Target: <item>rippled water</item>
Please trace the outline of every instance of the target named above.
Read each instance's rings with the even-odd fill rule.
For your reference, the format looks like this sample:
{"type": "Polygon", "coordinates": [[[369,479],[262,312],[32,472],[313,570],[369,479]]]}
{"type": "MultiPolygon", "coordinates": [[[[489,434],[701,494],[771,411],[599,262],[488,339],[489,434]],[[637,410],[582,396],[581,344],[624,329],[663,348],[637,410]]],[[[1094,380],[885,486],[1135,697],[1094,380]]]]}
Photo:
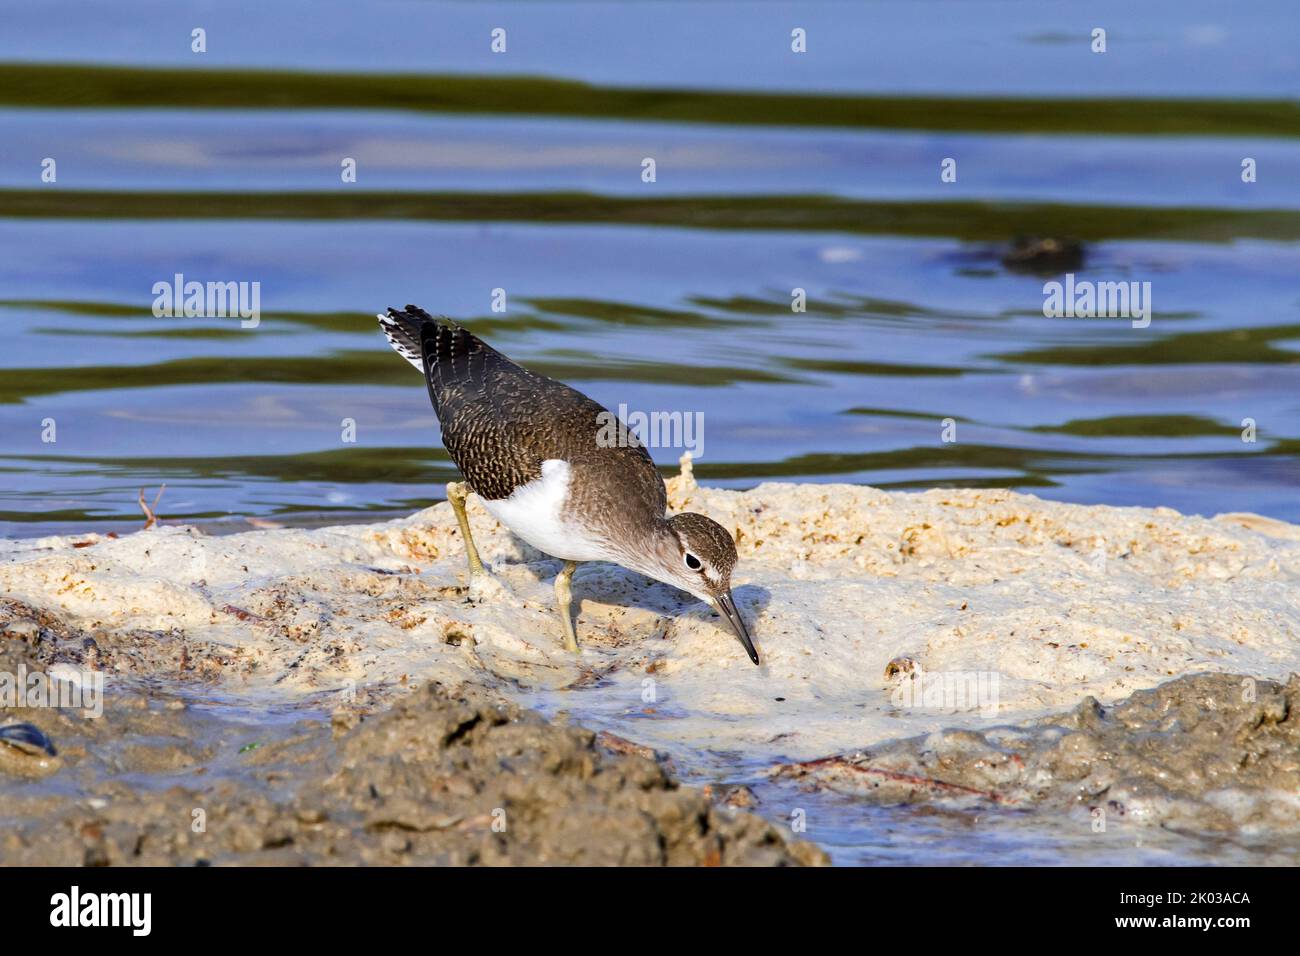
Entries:
{"type": "MultiPolygon", "coordinates": [[[[419,381],[382,343],[372,313],[410,300],[461,319],[515,358],[573,383],[611,407],[704,413],[701,478],[738,487],[769,479],[864,482],[886,487],[1007,486],[1077,501],[1171,506],[1198,513],[1245,509],[1296,520],[1300,169],[1297,53],[1278,24],[1296,19],[1285,2],[1232,13],[1202,5],[959,3],[844,5],[381,5],[363,15],[338,2],[234,10],[151,2],[108,11],[84,2],[6,11],[13,28],[0,37],[0,314],[6,347],[0,359],[0,529],[9,534],[136,526],[138,487],[168,483],[160,510],[169,519],[347,520],[429,504],[451,474],[419,381]],[[1145,330],[1124,319],[1043,318],[1043,275],[1009,270],[1002,260],[1009,243],[1031,235],[1082,241],[1079,279],[1151,281],[1154,318],[1145,330]],[[234,318],[154,318],[154,282],[186,279],[260,282],[261,325],[247,330],[234,318]],[[1107,54],[1087,51],[1093,21],[1109,28],[1107,54]],[[808,29],[809,53],[789,53],[790,26],[808,29]],[[491,27],[507,28],[507,54],[489,53],[491,27]],[[193,26],[208,30],[208,53],[189,52],[193,26]],[[958,159],[958,182],[940,183],[939,162],[958,159]],[[357,183],[340,182],[342,157],[358,160],[357,183]],[[1244,156],[1258,161],[1258,183],[1239,181],[1244,156]],[[39,181],[42,158],[57,160],[57,183],[39,181]],[[645,156],[657,160],[657,182],[640,180],[645,156]],[[807,312],[791,313],[794,288],[806,289],[807,312]],[[1257,422],[1258,441],[1241,441],[1243,419],[1257,422]],[[942,441],[942,419],[955,420],[956,442],[942,441]],[[506,312],[491,310],[496,288],[506,291],[506,312]]],[[[681,449],[655,449],[669,467],[681,449]]]]}
{"type": "MultiPolygon", "coordinates": [[[[930,2],[811,5],[296,3],[233,6],[164,1],[105,6],[84,1],[5,6],[0,63],[0,534],[138,528],[137,490],[166,482],[162,516],[244,528],[249,516],[312,524],[400,513],[437,501],[452,474],[419,378],[385,346],[372,314],[410,301],[457,318],[523,363],[575,384],[608,406],[704,414],[701,480],[743,488],[768,479],[862,482],[884,487],[1005,486],[1072,501],[1171,506],[1189,512],[1253,511],[1300,521],[1295,491],[1300,440],[1300,69],[1294,4],[930,2]],[[1081,279],[1151,282],[1153,320],[1044,318],[1044,282],[1068,267],[1081,279]],[[197,281],[260,282],[261,324],[245,329],[237,318],[155,318],[153,285],[179,274],[197,281]],[[1078,261],[1026,271],[1004,261],[1008,248],[1029,236],[1080,242],[1078,261]],[[793,26],[808,29],[809,53],[789,52],[793,26]],[[1087,49],[1093,26],[1109,30],[1105,55],[1087,49]],[[489,31],[507,28],[507,54],[489,52],[489,31]],[[208,53],[189,51],[194,27],[207,29],[208,53]],[[957,182],[940,182],[940,162],[957,158],[957,182]],[[1241,182],[1242,158],[1258,162],[1258,182],[1241,182]],[[40,181],[43,158],[57,160],[57,183],[40,181]],[[641,181],[643,158],[657,160],[657,182],[641,181]],[[357,182],[340,181],[345,157],[357,160],[357,182]],[[807,312],[791,312],[793,289],[806,291],[807,312]],[[492,311],[493,289],[505,289],[506,311],[492,311]],[[1243,420],[1256,422],[1257,441],[1242,441],[1243,420]]],[[[967,834],[969,822],[827,807],[841,859],[925,861],[927,852],[1036,861],[1060,848],[1031,826],[967,834]]],[[[1200,861],[1201,851],[1153,855],[1091,846],[1100,861],[1200,861]]],[[[681,448],[653,450],[667,470],[681,448]]]]}

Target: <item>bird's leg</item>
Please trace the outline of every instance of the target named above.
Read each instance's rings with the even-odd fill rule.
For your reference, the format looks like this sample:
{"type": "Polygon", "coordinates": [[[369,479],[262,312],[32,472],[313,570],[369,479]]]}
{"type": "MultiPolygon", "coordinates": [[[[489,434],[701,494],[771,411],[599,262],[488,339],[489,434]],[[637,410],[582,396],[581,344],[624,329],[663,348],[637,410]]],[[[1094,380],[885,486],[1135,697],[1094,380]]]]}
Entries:
{"type": "Polygon", "coordinates": [[[566,561],[563,568],[557,576],[555,583],[558,607],[564,627],[566,649],[574,654],[579,652],[575,630],[570,611],[571,607],[571,579],[578,563],[574,561],[566,561]]]}
{"type": "Polygon", "coordinates": [[[464,482],[449,482],[446,486],[448,499],[454,510],[465,545],[471,576],[481,575],[485,571],[472,536],[466,513],[465,502],[468,495],[468,490],[464,482]]]}

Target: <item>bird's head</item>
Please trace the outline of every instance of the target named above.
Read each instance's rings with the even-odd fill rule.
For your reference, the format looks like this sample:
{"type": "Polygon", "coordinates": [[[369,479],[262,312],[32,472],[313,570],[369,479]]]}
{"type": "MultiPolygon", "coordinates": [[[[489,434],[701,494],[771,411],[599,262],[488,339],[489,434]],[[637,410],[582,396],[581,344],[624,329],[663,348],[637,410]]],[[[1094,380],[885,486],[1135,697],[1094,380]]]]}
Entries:
{"type": "Polygon", "coordinates": [[[737,560],[737,552],[732,537],[720,524],[705,516],[693,512],[670,516],[666,521],[667,533],[663,534],[651,565],[640,568],[654,578],[689,592],[709,604],[721,614],[744,647],[751,660],[756,666],[760,661],[744,622],[735,605],[731,591],[730,577],[737,560]]]}

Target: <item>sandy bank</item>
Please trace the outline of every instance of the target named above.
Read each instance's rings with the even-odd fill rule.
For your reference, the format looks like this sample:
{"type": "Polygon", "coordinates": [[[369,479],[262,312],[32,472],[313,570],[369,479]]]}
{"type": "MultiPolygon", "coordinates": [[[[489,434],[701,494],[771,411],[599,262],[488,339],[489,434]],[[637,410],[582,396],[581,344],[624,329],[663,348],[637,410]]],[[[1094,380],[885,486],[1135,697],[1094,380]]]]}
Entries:
{"type": "Polygon", "coordinates": [[[262,530],[214,538],[185,527],[162,527],[115,539],[88,536],[0,542],[0,593],[51,614],[89,639],[47,650],[48,659],[98,667],[122,682],[145,678],[191,684],[258,703],[373,701],[427,681],[492,688],[551,713],[562,708],[642,742],[707,761],[713,753],[738,752],[757,760],[808,759],[940,728],[1025,719],[1073,706],[1087,694],[1107,703],[1188,672],[1227,671],[1280,679],[1300,667],[1300,528],[1255,516],[1187,517],[1166,509],[1083,507],[998,490],[888,493],[860,486],[767,484],[744,493],[698,487],[688,472],[669,481],[671,508],[705,511],[735,532],[741,556],[736,593],[765,662],[755,669],[709,609],[678,592],[616,567],[588,564],[574,577],[582,657],[563,652],[551,581],[558,566],[509,535],[471,498],[471,517],[479,545],[502,587],[483,600],[470,600],[456,522],[445,504],[393,522],[311,530],[262,530]],[[936,707],[899,697],[900,682],[921,676],[996,675],[996,694],[936,707]]]}

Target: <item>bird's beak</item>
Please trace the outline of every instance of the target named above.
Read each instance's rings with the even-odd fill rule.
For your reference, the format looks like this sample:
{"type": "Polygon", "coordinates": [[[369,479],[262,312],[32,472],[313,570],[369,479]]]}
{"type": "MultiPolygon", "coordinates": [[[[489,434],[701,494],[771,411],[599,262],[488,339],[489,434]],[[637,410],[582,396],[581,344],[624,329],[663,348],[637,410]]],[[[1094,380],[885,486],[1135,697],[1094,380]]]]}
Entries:
{"type": "Polygon", "coordinates": [[[725,619],[744,647],[751,661],[757,666],[761,663],[745,624],[736,607],[730,589],[714,598],[713,605],[725,619]]]}

